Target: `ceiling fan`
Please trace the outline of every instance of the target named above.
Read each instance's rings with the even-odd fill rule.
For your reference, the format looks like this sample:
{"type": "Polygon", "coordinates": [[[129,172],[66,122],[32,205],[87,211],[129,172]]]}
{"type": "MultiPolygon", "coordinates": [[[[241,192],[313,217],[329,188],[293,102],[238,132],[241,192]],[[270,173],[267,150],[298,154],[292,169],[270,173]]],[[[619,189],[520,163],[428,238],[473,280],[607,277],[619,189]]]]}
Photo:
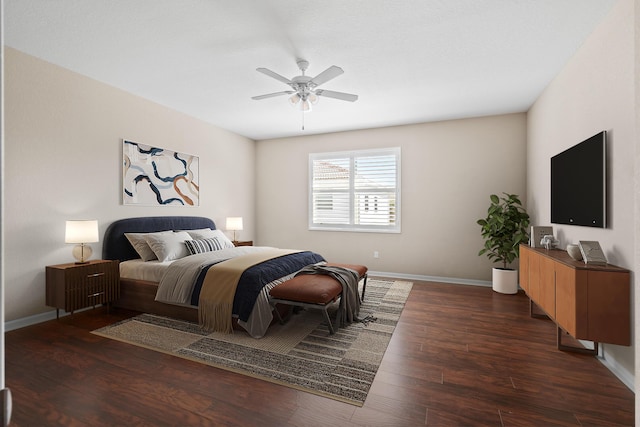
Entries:
{"type": "Polygon", "coordinates": [[[317,89],[317,87],[338,76],[344,73],[343,69],[334,65],[312,78],[304,74],[310,63],[305,60],[298,60],[297,64],[302,74],[289,79],[266,68],[257,68],[257,71],[276,79],[290,86],[292,90],[289,90],[251,97],[252,99],[257,100],[284,95],[293,95],[289,97],[289,103],[304,112],[311,112],[312,105],[316,104],[320,96],[352,102],[358,100],[358,95],[351,94],[322,89],[317,89]]]}

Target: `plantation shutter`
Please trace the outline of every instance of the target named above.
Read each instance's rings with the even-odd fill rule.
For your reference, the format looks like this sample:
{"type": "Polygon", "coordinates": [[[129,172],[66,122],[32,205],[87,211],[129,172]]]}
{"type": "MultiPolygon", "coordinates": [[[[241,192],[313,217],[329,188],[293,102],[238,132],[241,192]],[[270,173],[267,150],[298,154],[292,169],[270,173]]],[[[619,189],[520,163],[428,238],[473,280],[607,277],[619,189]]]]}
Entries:
{"type": "Polygon", "coordinates": [[[311,154],[309,160],[310,189],[309,194],[309,228],[317,230],[369,231],[400,232],[399,212],[400,204],[400,148],[390,149],[368,150],[347,152],[311,154]]]}

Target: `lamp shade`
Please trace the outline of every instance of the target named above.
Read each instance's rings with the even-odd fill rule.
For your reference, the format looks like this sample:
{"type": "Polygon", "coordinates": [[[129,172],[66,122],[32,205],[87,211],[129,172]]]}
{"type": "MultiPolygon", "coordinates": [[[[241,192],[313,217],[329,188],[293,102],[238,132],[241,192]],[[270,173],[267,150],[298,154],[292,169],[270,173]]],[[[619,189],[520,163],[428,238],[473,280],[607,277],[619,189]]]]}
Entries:
{"type": "Polygon", "coordinates": [[[227,217],[226,220],[226,229],[230,231],[236,231],[243,230],[243,218],[241,217],[227,217]]]}
{"type": "Polygon", "coordinates": [[[296,93],[289,98],[289,102],[292,107],[296,107],[301,99],[299,95],[296,93]]]}
{"type": "Polygon", "coordinates": [[[65,238],[65,243],[90,243],[99,241],[98,222],[97,220],[70,220],[66,221],[65,238]]]}

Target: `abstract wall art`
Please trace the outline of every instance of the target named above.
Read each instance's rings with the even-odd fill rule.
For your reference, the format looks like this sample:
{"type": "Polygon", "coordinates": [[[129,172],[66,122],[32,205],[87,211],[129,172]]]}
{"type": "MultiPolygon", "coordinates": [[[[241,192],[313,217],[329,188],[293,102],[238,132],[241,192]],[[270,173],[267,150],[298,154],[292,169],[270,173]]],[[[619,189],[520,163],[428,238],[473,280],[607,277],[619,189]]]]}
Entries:
{"type": "Polygon", "coordinates": [[[123,205],[163,206],[199,206],[199,158],[193,155],[185,154],[134,142],[127,140],[123,140],[123,205]]]}

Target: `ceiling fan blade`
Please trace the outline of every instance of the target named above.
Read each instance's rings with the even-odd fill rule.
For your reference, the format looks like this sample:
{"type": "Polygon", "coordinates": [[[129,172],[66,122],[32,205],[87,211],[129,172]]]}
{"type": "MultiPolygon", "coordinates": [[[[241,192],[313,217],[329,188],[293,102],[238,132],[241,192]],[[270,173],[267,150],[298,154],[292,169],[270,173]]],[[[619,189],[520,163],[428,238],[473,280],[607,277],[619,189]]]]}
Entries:
{"type": "Polygon", "coordinates": [[[253,96],[252,99],[257,100],[259,100],[272,97],[284,95],[287,95],[295,93],[294,91],[282,91],[280,92],[279,92],[267,94],[257,96],[253,96]]]}
{"type": "Polygon", "coordinates": [[[293,82],[287,78],[270,70],[266,68],[257,68],[256,70],[266,75],[276,79],[284,83],[288,84],[292,84],[293,82]]]}
{"type": "Polygon", "coordinates": [[[344,73],[343,69],[334,65],[312,78],[310,82],[316,86],[318,86],[344,73]]]}
{"type": "Polygon", "coordinates": [[[351,94],[340,92],[333,91],[327,90],[319,89],[314,92],[318,96],[322,96],[347,101],[353,102],[358,99],[358,95],[351,94]]]}

